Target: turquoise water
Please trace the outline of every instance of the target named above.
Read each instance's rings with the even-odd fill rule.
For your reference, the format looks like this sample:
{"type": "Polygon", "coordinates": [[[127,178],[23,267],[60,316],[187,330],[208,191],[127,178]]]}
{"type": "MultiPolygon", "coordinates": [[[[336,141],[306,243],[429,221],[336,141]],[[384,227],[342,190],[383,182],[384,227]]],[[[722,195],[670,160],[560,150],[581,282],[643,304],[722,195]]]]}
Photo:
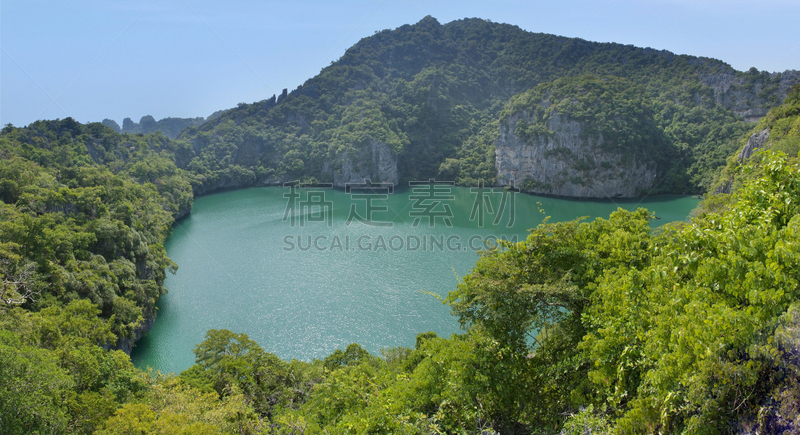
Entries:
{"type": "Polygon", "coordinates": [[[175,275],[169,275],[165,283],[170,292],[159,301],[159,315],[151,332],[136,344],[132,357],[137,367],[149,367],[166,372],[180,372],[195,363],[192,350],[208,329],[226,329],[247,334],[267,351],[286,359],[309,360],[322,357],[355,341],[374,353],[388,346],[413,346],[417,333],[432,330],[445,337],[460,330],[455,318],[434,295],[445,296],[474,265],[483,240],[494,237],[523,240],[527,229],[537,226],[547,214],[553,223],[583,216],[606,217],[619,206],[628,209],[646,207],[660,218],[654,225],[685,219],[699,200],[684,196],[658,196],[640,200],[592,201],[549,198],[482,190],[480,194],[467,188],[440,186],[435,194],[446,198],[435,200],[406,188],[380,198],[373,193],[369,201],[337,190],[298,189],[294,212],[287,210],[289,188],[252,188],[197,197],[191,215],[176,224],[166,244],[167,253],[180,267],[175,275]],[[371,219],[367,219],[367,201],[375,207],[371,219]],[[351,209],[367,223],[351,218],[351,209]],[[483,197],[486,202],[476,208],[476,199],[483,197]],[[478,208],[484,210],[482,227],[478,208]]]}

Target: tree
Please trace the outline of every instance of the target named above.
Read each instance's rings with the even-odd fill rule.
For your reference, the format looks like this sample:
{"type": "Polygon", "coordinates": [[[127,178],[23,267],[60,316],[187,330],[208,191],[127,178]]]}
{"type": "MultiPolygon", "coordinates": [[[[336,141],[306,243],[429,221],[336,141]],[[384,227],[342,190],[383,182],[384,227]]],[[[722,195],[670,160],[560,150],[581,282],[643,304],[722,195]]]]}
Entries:
{"type": "Polygon", "coordinates": [[[36,302],[36,298],[41,292],[41,285],[40,278],[36,276],[36,264],[32,262],[26,262],[23,266],[12,265],[10,261],[3,259],[0,262],[0,274],[2,282],[0,285],[0,301],[7,307],[21,305],[27,302],[36,302]]]}
{"type": "Polygon", "coordinates": [[[51,352],[22,344],[16,335],[7,331],[0,331],[0,407],[0,432],[11,435],[24,435],[38,433],[65,433],[69,419],[66,409],[62,405],[74,384],[71,378],[59,365],[58,358],[51,352]]]}
{"type": "Polygon", "coordinates": [[[196,356],[196,365],[180,375],[188,383],[202,390],[211,388],[222,397],[229,396],[233,388],[242,393],[249,404],[260,414],[269,417],[275,405],[286,401],[291,391],[286,392],[288,381],[288,366],[273,354],[265,352],[258,344],[248,338],[247,334],[239,334],[226,330],[212,330],[207,331],[204,341],[197,345],[194,351],[196,356]]]}

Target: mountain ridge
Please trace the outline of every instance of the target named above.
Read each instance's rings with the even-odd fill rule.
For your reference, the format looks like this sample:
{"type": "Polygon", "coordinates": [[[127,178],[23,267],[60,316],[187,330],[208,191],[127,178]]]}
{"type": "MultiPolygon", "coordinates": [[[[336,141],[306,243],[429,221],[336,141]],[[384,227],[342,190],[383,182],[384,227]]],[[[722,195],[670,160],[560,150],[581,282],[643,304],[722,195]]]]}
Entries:
{"type": "MultiPolygon", "coordinates": [[[[405,28],[413,35],[397,53],[419,56],[421,69],[398,79],[375,73],[381,62],[330,69],[306,95],[286,93],[255,105],[241,105],[210,126],[193,127],[178,141],[159,134],[120,134],[99,123],[81,124],[70,118],[0,128],[0,291],[0,412],[4,433],[263,433],[547,433],[785,433],[798,428],[800,289],[800,165],[796,156],[800,150],[800,86],[755,126],[718,102],[714,89],[697,79],[682,80],[677,69],[663,72],[671,81],[636,75],[622,77],[586,68],[503,97],[482,98],[482,92],[503,91],[489,75],[527,70],[490,49],[475,56],[496,56],[491,74],[459,64],[426,65],[424,43],[444,31],[429,19],[423,26],[405,28]],[[674,190],[716,172],[720,161],[730,163],[717,179],[731,180],[733,195],[708,195],[704,212],[690,222],[652,229],[654,215],[646,210],[612,212],[608,219],[541,224],[525,240],[482,251],[475,266],[444,299],[466,331],[444,339],[431,332],[418,334],[414,348],[390,347],[375,357],[355,343],[318,361],[282,361],[243,334],[213,328],[195,348],[196,364],[176,377],[137,370],[125,353],[106,349],[126,346],[153,322],[167,271],[176,271],[163,246],[177,218],[190,211],[195,193],[309,175],[328,164],[327,174],[348,178],[389,167],[422,175],[429,170],[464,184],[493,177],[498,134],[516,135],[518,146],[530,146],[563,136],[577,152],[595,144],[595,153],[618,152],[622,160],[669,151],[655,177],[674,190]]],[[[779,96],[781,83],[755,72],[733,74],[744,81],[738,92],[779,96]]],[[[578,171],[592,172],[589,154],[563,163],[578,171]]],[[[219,297],[236,297],[228,286],[219,289],[219,297]]],[[[566,154],[554,146],[551,158],[566,154]]]]}
{"type": "MultiPolygon", "coordinates": [[[[516,26],[475,19],[458,20],[443,25],[430,16],[417,23],[378,32],[356,43],[338,60],[294,90],[272,98],[226,110],[211,122],[184,130],[177,139],[187,142],[186,166],[212,181],[219,177],[218,157],[223,156],[256,178],[256,184],[274,184],[297,178],[349,181],[332,162],[341,161],[343,155],[364,154],[374,141],[389,147],[397,159],[398,182],[439,177],[450,173],[459,185],[496,184],[496,168],[492,146],[500,131],[493,124],[511,97],[558,78],[589,75],[623,77],[640,86],[660,114],[658,127],[668,133],[670,145],[681,149],[688,164],[660,172],[657,184],[666,177],[682,179],[669,184],[679,193],[708,190],[714,169],[724,164],[740,134],[747,129],[745,121],[756,119],[781,102],[800,74],[792,69],[783,73],[740,72],[719,60],[613,43],[596,43],[579,39],[523,31],[516,26]],[[711,130],[725,130],[711,142],[704,139],[711,130]],[[698,130],[690,137],[681,131],[698,130]]],[[[375,166],[366,161],[351,173],[380,178],[375,166]]]]}
{"type": "Polygon", "coordinates": [[[170,139],[174,139],[185,129],[190,126],[198,126],[209,120],[219,115],[223,111],[218,111],[206,118],[201,117],[189,118],[181,118],[169,117],[156,121],[154,117],[150,115],[143,116],[138,123],[134,122],[128,117],[124,119],[122,127],[115,121],[107,118],[100,122],[118,133],[127,134],[145,134],[149,133],[160,132],[170,139]]]}

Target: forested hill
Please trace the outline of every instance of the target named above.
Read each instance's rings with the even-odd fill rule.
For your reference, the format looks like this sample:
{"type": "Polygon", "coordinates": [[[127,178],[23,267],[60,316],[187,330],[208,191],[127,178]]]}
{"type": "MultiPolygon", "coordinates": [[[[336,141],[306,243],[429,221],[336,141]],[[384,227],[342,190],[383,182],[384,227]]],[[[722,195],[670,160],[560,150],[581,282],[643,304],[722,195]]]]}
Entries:
{"type": "MultiPolygon", "coordinates": [[[[773,110],[753,127],[746,139],[741,140],[739,150],[728,158],[727,165],[717,172],[714,193],[730,193],[735,192],[741,188],[743,184],[761,175],[758,171],[743,172],[742,168],[761,160],[760,150],[767,149],[783,153],[793,160],[797,158],[800,148],[800,86],[795,86],[790,92],[783,104],[773,110]]],[[[705,207],[707,211],[720,209],[725,207],[731,199],[732,195],[715,195],[709,197],[705,202],[705,207]]]]}
{"type": "MultiPolygon", "coordinates": [[[[709,188],[714,168],[722,166],[748,128],[745,121],[756,121],[784,99],[791,84],[798,82],[800,72],[770,73],[756,71],[738,72],[720,60],[673,54],[666,51],[527,32],[517,27],[473,18],[442,24],[428,16],[416,24],[379,32],[358,42],[339,59],[291,93],[230,109],[214,120],[184,131],[179,140],[187,142],[177,164],[205,177],[201,190],[245,184],[255,179],[259,183],[311,177],[340,184],[363,178],[394,182],[435,177],[453,179],[464,185],[496,182],[495,141],[499,134],[498,115],[513,96],[557,79],[576,79],[572,86],[576,95],[583,95],[580,77],[619,77],[645,99],[632,105],[635,109],[645,105],[650,119],[643,124],[655,125],[664,136],[660,160],[643,163],[658,169],[654,183],[663,191],[701,191],[709,188]]],[[[610,118],[626,118],[629,106],[622,103],[610,118]]],[[[598,101],[608,95],[590,95],[598,101]]]]}
{"type": "MultiPolygon", "coordinates": [[[[800,303],[800,160],[800,86],[756,125],[741,120],[782,98],[789,74],[737,73],[718,61],[526,33],[509,26],[469,20],[443,25],[429,19],[366,39],[292,95],[227,111],[220,119],[171,141],[160,133],[123,135],[98,123],[82,125],[69,118],[0,131],[0,434],[136,434],[442,433],[565,434],[606,433],[795,433],[800,425],[800,303]],[[618,210],[606,219],[541,224],[523,241],[483,252],[475,267],[445,299],[466,331],[447,338],[421,332],[414,348],[394,347],[372,356],[356,343],[313,362],[283,361],[241,333],[211,329],[195,350],[197,364],[176,377],[138,371],[124,352],[105,349],[135,338],[153,320],[167,270],[175,268],[162,246],[176,217],[189,211],[194,193],[232,183],[248,184],[320,173],[336,179],[370,164],[389,174],[395,158],[397,180],[437,172],[465,182],[493,174],[496,145],[527,147],[558,139],[557,124],[582,132],[595,147],[634,160],[644,154],[688,161],[685,166],[657,163],[657,175],[669,186],[705,181],[717,163],[732,155],[718,179],[734,193],[710,196],[705,211],[691,221],[652,231],[650,212],[618,210]]],[[[590,161],[580,164],[592,175],[590,161]]]]}
{"type": "MultiPolygon", "coordinates": [[[[171,159],[183,149],[160,134],[123,136],[100,124],[80,125],[71,119],[36,122],[25,128],[4,127],[0,136],[0,434],[405,434],[796,433],[800,418],[800,303],[800,159],[782,154],[800,151],[800,85],[752,130],[767,150],[731,159],[725,175],[733,175],[733,194],[712,195],[706,210],[690,222],[653,230],[651,212],[619,210],[593,222],[542,223],[525,240],[482,252],[477,264],[445,300],[466,330],[447,338],[420,332],[414,348],[394,347],[373,355],[354,343],[314,362],[283,361],[241,333],[211,329],[195,348],[196,364],[176,377],[138,371],[125,353],[102,348],[136,336],[155,312],[155,302],[164,291],[165,269],[175,268],[162,247],[173,218],[190,205],[196,176],[175,166],[171,159]]],[[[546,89],[560,106],[566,82],[558,82],[517,97],[503,116],[538,100],[546,89]]],[[[579,80],[583,89],[630,89],[622,80],[579,80]]],[[[593,114],[582,103],[569,113],[593,114]]],[[[534,123],[519,129],[522,134],[542,126],[534,123]]],[[[641,118],[619,126],[638,126],[641,118]]],[[[647,108],[633,104],[643,115],[647,108]]]]}

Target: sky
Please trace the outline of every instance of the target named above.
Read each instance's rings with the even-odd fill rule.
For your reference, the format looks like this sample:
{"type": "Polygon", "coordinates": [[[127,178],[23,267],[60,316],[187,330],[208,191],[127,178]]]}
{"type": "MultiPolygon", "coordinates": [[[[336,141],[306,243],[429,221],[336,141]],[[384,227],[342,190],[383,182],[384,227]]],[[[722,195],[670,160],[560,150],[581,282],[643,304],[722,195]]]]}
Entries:
{"type": "Polygon", "coordinates": [[[216,111],[268,98],[286,88],[293,90],[342,55],[352,45],[375,32],[415,23],[429,14],[443,24],[457,19],[477,17],[516,25],[523,29],[601,42],[614,42],[720,59],[738,70],[756,69],[769,71],[800,70],[800,1],[794,0],[526,0],[473,1],[469,0],[297,0],[293,1],[235,0],[0,0],[0,125],[24,126],[38,119],[72,118],[85,123],[111,118],[121,124],[127,116],[137,121],[146,114],[158,118],[207,116],[216,111]]]}

